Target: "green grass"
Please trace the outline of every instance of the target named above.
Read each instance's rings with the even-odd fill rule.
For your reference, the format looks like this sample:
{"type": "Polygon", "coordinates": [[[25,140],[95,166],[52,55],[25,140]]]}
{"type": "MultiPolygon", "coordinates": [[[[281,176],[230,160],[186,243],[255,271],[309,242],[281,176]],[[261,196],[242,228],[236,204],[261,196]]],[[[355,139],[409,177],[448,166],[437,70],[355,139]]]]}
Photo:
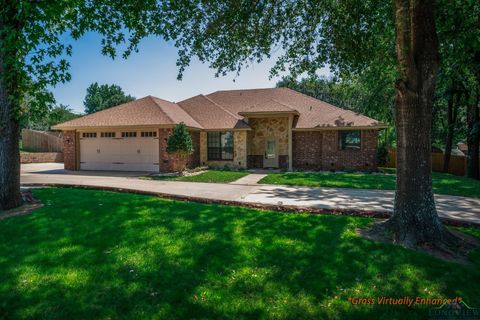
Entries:
{"type": "Polygon", "coordinates": [[[227,183],[235,181],[249,174],[248,172],[238,171],[207,170],[209,171],[201,173],[197,175],[189,176],[152,176],[144,177],[144,179],[159,180],[179,181],[190,182],[197,182],[220,183],[227,183]]]}
{"type": "MultiPolygon", "coordinates": [[[[471,307],[480,307],[478,284],[480,280],[480,251],[474,251],[469,258],[471,263],[463,265],[442,261],[427,255],[392,245],[373,242],[357,237],[354,228],[367,226],[372,219],[354,217],[279,213],[229,206],[211,205],[160,199],[156,197],[91,190],[49,188],[34,190],[34,195],[46,205],[29,215],[0,220],[0,318],[33,319],[291,319],[421,319],[428,317],[428,307],[418,306],[351,305],[347,297],[462,297],[471,307]]],[[[479,229],[468,229],[470,233],[480,236],[479,229]]]]}
{"type": "MultiPolygon", "coordinates": [[[[385,174],[353,173],[308,172],[298,172],[276,173],[270,174],[259,181],[259,183],[269,184],[290,185],[298,186],[321,187],[352,188],[367,189],[394,190],[396,185],[394,171],[389,170],[385,174]]],[[[433,172],[432,177],[434,193],[480,198],[480,181],[464,177],[456,176],[449,174],[433,172]]]]}

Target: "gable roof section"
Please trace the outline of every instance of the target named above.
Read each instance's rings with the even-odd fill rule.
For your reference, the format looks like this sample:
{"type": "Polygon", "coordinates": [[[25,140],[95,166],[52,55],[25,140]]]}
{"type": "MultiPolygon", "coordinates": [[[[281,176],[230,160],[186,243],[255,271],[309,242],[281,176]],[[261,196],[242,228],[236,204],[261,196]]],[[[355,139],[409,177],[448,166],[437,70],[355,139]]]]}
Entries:
{"type": "Polygon", "coordinates": [[[294,129],[338,129],[351,127],[372,128],[385,128],[386,126],[378,121],[354,112],[340,108],[287,88],[270,88],[263,89],[217,91],[206,96],[200,95],[175,103],[149,96],[60,124],[53,126],[53,129],[62,130],[102,127],[149,126],[173,126],[181,122],[185,123],[188,127],[208,130],[233,129],[250,129],[243,116],[250,116],[266,114],[293,114],[299,118],[294,122],[294,129]]]}
{"type": "Polygon", "coordinates": [[[155,97],[151,97],[153,101],[157,104],[165,115],[171,120],[171,124],[177,124],[182,122],[189,127],[202,128],[202,126],[194,119],[183,109],[177,104],[155,97]]]}
{"type": "Polygon", "coordinates": [[[298,111],[274,99],[270,99],[265,102],[255,105],[245,109],[244,111],[240,111],[238,115],[259,114],[281,114],[279,113],[287,114],[294,114],[299,115],[298,111]]]}
{"type": "Polygon", "coordinates": [[[293,110],[298,111],[299,115],[295,129],[335,128],[348,127],[367,127],[378,128],[385,127],[385,125],[376,120],[351,111],[340,108],[290,89],[286,88],[270,88],[268,89],[234,90],[224,91],[217,91],[206,96],[211,99],[226,109],[234,113],[241,114],[255,106],[269,106],[270,111],[275,108],[279,111],[285,109],[281,105],[285,106],[293,110]],[[279,102],[276,106],[269,101],[279,102]]]}
{"type": "Polygon", "coordinates": [[[178,105],[200,124],[204,129],[249,129],[249,126],[243,121],[241,116],[235,114],[227,110],[204,95],[197,95],[197,96],[178,102],[178,105]]]}
{"type": "Polygon", "coordinates": [[[198,123],[176,104],[171,102],[150,96],[143,98],[78,118],[53,126],[53,129],[62,130],[73,128],[110,127],[137,126],[172,125],[183,122],[189,127],[198,128],[202,128],[198,123]]]}

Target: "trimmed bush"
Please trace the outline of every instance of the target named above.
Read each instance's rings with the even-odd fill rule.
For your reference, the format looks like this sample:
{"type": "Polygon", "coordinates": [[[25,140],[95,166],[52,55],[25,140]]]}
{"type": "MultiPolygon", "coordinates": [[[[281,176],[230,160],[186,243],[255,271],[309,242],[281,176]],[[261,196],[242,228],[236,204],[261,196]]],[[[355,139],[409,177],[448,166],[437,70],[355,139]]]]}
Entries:
{"type": "Polygon", "coordinates": [[[185,156],[189,155],[193,153],[193,145],[191,136],[185,124],[181,123],[176,125],[167,140],[167,152],[171,154],[176,154],[180,155],[185,156]]]}

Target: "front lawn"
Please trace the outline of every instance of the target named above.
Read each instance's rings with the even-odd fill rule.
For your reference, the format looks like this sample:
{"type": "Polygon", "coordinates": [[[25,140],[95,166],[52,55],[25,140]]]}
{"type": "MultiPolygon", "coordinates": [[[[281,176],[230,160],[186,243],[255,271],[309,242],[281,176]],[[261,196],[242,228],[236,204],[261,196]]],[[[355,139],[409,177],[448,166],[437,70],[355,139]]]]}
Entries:
{"type": "MultiPolygon", "coordinates": [[[[351,305],[347,298],[405,297],[446,298],[461,296],[471,307],[480,307],[478,284],[480,280],[480,250],[472,252],[469,264],[462,265],[442,261],[427,255],[392,245],[373,242],[357,236],[354,228],[368,226],[372,219],[355,217],[278,213],[230,206],[211,205],[160,199],[156,197],[91,190],[47,188],[34,190],[34,195],[43,201],[44,207],[29,215],[0,220],[0,318],[69,319],[297,319],[422,319],[428,317],[428,306],[351,305]]],[[[480,236],[479,229],[470,229],[471,233],[480,236]]]]}
{"type": "MultiPolygon", "coordinates": [[[[268,184],[290,185],[295,186],[322,187],[351,188],[389,190],[395,190],[396,182],[395,171],[390,170],[388,174],[354,173],[313,172],[296,172],[276,173],[270,174],[259,181],[259,183],[268,184]]],[[[464,177],[456,176],[449,174],[433,172],[432,177],[434,193],[442,194],[462,196],[480,198],[480,181],[464,177]]]]}
{"type": "Polygon", "coordinates": [[[186,176],[152,176],[144,177],[144,179],[159,180],[179,181],[190,182],[197,182],[220,183],[227,183],[235,181],[249,174],[248,172],[238,171],[209,170],[196,175],[186,176]]]}

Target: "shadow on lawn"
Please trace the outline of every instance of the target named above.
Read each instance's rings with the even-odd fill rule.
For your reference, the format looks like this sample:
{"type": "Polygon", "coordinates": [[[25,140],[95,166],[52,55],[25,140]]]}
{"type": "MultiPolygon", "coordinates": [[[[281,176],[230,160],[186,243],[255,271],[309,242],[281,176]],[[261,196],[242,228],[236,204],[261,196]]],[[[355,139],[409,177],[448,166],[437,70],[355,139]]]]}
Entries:
{"type": "Polygon", "coordinates": [[[479,304],[475,285],[479,279],[478,269],[446,263],[422,254],[389,245],[376,243],[356,237],[354,227],[367,225],[371,220],[345,217],[299,215],[262,212],[244,208],[161,200],[153,197],[86,190],[62,189],[36,190],[37,197],[48,200],[45,207],[32,215],[0,221],[0,268],[4,271],[0,276],[0,317],[5,318],[153,318],[204,318],[208,319],[229,318],[266,318],[279,319],[364,317],[369,318],[387,317],[402,318],[422,317],[426,314],[424,309],[380,306],[353,306],[346,302],[348,297],[374,295],[398,297],[419,295],[426,296],[432,291],[446,296],[461,295],[470,299],[472,305],[479,304]]]}
{"type": "Polygon", "coordinates": [[[343,190],[339,193],[338,189],[324,188],[297,188],[293,193],[291,189],[283,187],[269,187],[265,189],[259,188],[255,193],[255,199],[268,199],[276,201],[285,202],[282,204],[288,204],[293,203],[304,206],[312,206],[316,205],[333,208],[349,208],[357,210],[372,210],[372,209],[384,211],[389,210],[393,210],[393,203],[394,191],[360,190],[351,189],[347,191],[343,190]]]}

